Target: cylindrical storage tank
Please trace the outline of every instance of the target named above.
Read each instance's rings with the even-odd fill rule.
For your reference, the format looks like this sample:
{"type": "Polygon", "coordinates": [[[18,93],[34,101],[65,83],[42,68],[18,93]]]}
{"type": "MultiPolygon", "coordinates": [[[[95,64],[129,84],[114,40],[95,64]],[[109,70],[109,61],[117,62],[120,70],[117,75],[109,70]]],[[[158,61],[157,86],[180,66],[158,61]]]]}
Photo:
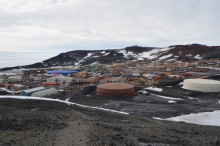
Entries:
{"type": "Polygon", "coordinates": [[[185,79],[183,83],[183,88],[186,89],[195,91],[208,92],[220,92],[220,81],[213,80],[207,79],[185,79]]]}
{"type": "Polygon", "coordinates": [[[97,93],[99,96],[106,97],[126,97],[133,96],[135,91],[134,86],[129,84],[123,83],[107,83],[99,85],[97,87],[97,93]]]}

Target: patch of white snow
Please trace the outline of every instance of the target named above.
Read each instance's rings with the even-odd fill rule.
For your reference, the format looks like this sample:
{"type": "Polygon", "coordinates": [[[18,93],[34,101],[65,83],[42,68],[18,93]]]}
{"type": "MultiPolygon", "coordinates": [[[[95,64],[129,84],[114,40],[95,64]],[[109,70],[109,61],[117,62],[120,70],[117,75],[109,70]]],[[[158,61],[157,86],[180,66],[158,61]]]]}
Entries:
{"type": "Polygon", "coordinates": [[[175,121],[183,121],[187,123],[191,123],[201,125],[219,126],[220,126],[220,110],[215,110],[217,111],[210,112],[206,112],[194,114],[185,115],[169,118],[168,118],[164,120],[175,121]]]}

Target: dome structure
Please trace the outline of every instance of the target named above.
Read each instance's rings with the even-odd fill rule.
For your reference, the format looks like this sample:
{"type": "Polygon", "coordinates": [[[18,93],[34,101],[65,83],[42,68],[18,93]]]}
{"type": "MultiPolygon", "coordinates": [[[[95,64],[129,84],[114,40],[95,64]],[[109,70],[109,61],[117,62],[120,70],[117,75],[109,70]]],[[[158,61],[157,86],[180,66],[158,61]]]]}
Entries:
{"type": "Polygon", "coordinates": [[[220,81],[213,80],[207,79],[185,79],[183,83],[183,88],[186,89],[194,91],[209,92],[220,92],[220,81]]]}
{"type": "Polygon", "coordinates": [[[134,86],[129,84],[123,83],[104,83],[106,84],[101,84],[97,86],[97,93],[99,96],[106,97],[128,97],[134,95],[134,90],[135,92],[134,86]]]}

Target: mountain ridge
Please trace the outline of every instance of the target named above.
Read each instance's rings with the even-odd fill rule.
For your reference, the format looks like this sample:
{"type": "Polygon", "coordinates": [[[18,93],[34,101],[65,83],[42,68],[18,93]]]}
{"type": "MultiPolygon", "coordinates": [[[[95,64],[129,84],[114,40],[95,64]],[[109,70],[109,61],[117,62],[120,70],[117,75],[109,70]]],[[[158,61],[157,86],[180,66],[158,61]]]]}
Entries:
{"type": "Polygon", "coordinates": [[[185,45],[174,45],[164,48],[154,47],[130,46],[122,49],[94,50],[77,50],[61,53],[55,56],[50,58],[43,61],[28,65],[11,67],[1,68],[0,71],[4,71],[9,70],[23,68],[42,68],[60,66],[76,66],[94,64],[94,63],[109,64],[113,62],[118,61],[124,62],[130,60],[137,60],[142,61],[146,60],[163,61],[173,61],[177,60],[182,61],[197,60],[201,59],[220,58],[220,46],[208,46],[200,44],[189,44],[185,45]]]}

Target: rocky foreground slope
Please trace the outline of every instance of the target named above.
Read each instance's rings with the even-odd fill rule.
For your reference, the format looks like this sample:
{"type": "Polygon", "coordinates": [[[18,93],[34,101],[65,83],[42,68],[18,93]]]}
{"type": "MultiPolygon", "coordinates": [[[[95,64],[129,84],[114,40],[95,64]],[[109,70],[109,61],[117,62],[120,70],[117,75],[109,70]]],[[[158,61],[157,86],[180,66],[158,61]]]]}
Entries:
{"type": "Polygon", "coordinates": [[[103,145],[112,146],[143,146],[161,144],[160,146],[175,146],[179,145],[186,146],[211,146],[220,144],[220,127],[204,126],[183,123],[183,122],[178,123],[165,121],[160,121],[147,118],[143,118],[96,110],[82,108],[57,102],[34,100],[2,99],[0,99],[0,145],[7,146],[5,145],[22,146],[26,145],[33,146],[70,146],[74,145],[79,146],[105,146],[103,145]]]}
{"type": "Polygon", "coordinates": [[[37,68],[59,66],[74,66],[87,65],[97,63],[106,64],[115,62],[119,61],[120,62],[124,62],[130,60],[149,60],[168,61],[179,60],[183,61],[203,59],[216,58],[220,58],[220,46],[209,46],[197,44],[192,44],[190,45],[180,45],[170,46],[165,48],[147,47],[133,46],[122,49],[97,50],[79,50],[62,53],[56,56],[51,58],[44,61],[29,65],[6,68],[0,69],[0,71],[23,68],[37,68]]]}

